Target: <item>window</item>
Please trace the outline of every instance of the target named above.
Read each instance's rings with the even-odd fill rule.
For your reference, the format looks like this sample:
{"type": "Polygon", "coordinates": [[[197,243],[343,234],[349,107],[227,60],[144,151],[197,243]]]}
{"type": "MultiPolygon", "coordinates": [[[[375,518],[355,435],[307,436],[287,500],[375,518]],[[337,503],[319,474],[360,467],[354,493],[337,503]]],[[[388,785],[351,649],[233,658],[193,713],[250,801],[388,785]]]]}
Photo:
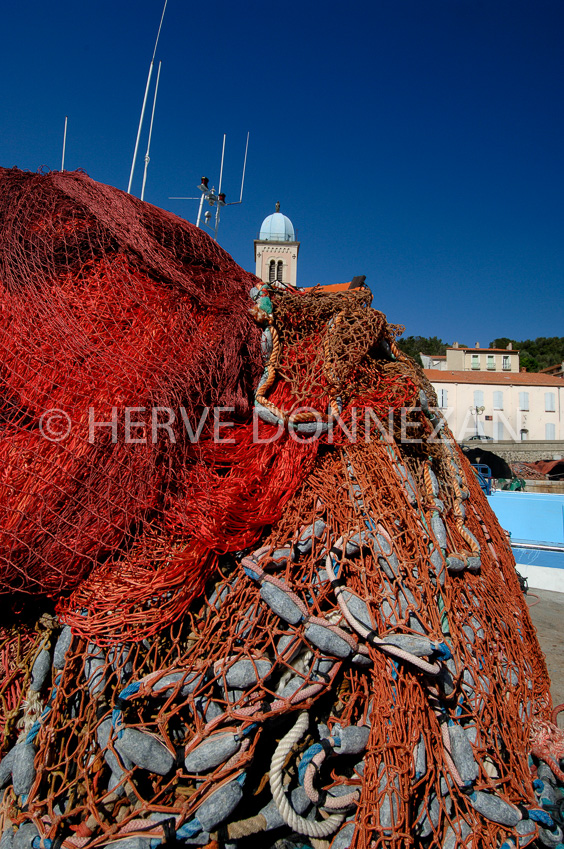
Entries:
{"type": "Polygon", "coordinates": [[[448,405],[448,389],[439,389],[437,392],[438,406],[441,408],[446,408],[448,405]]]}
{"type": "Polygon", "coordinates": [[[478,354],[472,354],[471,357],[471,368],[474,370],[479,370],[480,368],[480,359],[478,354]]]}
{"type": "Polygon", "coordinates": [[[555,423],[551,422],[545,424],[545,440],[552,440],[556,439],[556,432],[555,423]]]}
{"type": "Polygon", "coordinates": [[[487,369],[490,370],[494,370],[496,369],[495,356],[488,353],[487,358],[487,369]]]}
{"type": "Polygon", "coordinates": [[[550,412],[555,412],[555,393],[550,392],[546,392],[544,398],[545,396],[545,411],[550,412]]]}
{"type": "Polygon", "coordinates": [[[503,410],[503,391],[493,391],[493,410],[503,410]]]}
{"type": "Polygon", "coordinates": [[[528,437],[528,430],[526,429],[521,429],[520,433],[521,439],[521,441],[527,441],[528,437]]]}
{"type": "Polygon", "coordinates": [[[508,355],[503,355],[502,362],[502,369],[505,370],[511,370],[511,365],[510,356],[508,355]]]}
{"type": "Polygon", "coordinates": [[[484,394],[482,390],[475,390],[473,396],[474,402],[474,406],[476,407],[485,405],[484,404],[484,394]]]}
{"type": "Polygon", "coordinates": [[[519,409],[522,411],[529,411],[529,392],[519,392],[519,409]]]}
{"type": "Polygon", "coordinates": [[[504,439],[504,426],[502,422],[494,422],[494,438],[497,442],[504,439]]]}
{"type": "Polygon", "coordinates": [[[275,281],[276,277],[276,265],[275,260],[271,259],[269,265],[269,282],[271,283],[275,281]]]}
{"type": "Polygon", "coordinates": [[[283,281],[283,263],[280,259],[277,264],[276,279],[279,283],[283,281]]]}

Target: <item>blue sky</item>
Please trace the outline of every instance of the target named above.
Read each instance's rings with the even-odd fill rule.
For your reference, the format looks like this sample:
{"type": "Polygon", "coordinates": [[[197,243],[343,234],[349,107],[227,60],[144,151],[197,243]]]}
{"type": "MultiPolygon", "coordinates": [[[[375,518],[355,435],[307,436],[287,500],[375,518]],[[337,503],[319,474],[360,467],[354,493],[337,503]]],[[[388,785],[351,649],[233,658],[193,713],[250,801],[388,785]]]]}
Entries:
{"type": "MultiPolygon", "coordinates": [[[[145,199],[195,222],[197,203],[169,200],[174,195],[195,195],[202,174],[217,184],[223,133],[228,134],[223,186],[229,200],[238,200],[246,132],[250,135],[244,204],[224,210],[218,240],[242,266],[254,271],[253,238],[278,199],[301,239],[298,284],[336,283],[364,273],[374,294],[373,304],[412,335],[438,335],[448,341],[488,344],[496,335],[517,338],[564,335],[564,49],[564,0],[373,0],[369,2],[193,2],[169,0],[156,56],[162,66],[145,199]]],[[[93,178],[126,190],[147,74],[164,0],[51,0],[5,0],[2,13],[0,166],[60,169],[65,115],[69,115],[65,168],[82,168],[93,178]]],[[[140,194],[148,119],[132,188],[140,194]]]]}

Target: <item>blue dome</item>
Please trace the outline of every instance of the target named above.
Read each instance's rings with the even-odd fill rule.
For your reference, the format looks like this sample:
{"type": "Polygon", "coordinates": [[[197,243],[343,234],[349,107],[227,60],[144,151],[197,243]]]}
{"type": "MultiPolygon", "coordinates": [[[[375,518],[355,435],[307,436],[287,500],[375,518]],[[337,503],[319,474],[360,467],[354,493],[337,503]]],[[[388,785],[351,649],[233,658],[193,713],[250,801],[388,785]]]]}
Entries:
{"type": "Polygon", "coordinates": [[[279,212],[275,212],[265,218],[261,226],[259,236],[259,240],[263,241],[282,242],[295,242],[295,234],[292,222],[288,217],[279,212]]]}

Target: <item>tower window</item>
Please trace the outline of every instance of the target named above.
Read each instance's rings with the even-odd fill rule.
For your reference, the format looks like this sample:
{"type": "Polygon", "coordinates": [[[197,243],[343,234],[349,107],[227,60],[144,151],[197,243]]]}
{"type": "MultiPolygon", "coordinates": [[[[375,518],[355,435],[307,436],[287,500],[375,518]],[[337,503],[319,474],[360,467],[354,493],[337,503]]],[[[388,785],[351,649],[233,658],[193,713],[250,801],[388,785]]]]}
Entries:
{"type": "Polygon", "coordinates": [[[276,279],[276,264],[275,260],[271,260],[269,264],[269,282],[273,283],[276,279]]]}
{"type": "Polygon", "coordinates": [[[283,263],[280,259],[277,264],[276,279],[279,282],[283,282],[283,263]]]}

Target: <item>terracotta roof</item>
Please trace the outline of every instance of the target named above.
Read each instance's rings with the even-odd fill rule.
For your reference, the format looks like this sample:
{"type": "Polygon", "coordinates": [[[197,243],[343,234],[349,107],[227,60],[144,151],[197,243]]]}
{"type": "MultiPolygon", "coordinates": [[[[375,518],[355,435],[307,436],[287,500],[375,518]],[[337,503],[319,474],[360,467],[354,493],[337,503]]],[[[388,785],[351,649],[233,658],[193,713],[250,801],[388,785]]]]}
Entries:
{"type": "Polygon", "coordinates": [[[555,374],[559,372],[561,373],[563,368],[562,363],[558,363],[550,366],[546,368],[540,370],[542,374],[543,373],[548,374],[553,373],[555,374]]]}
{"type": "Polygon", "coordinates": [[[323,292],[334,292],[345,291],[349,289],[351,284],[349,280],[349,282],[333,284],[324,285],[320,285],[315,287],[307,287],[302,290],[304,291],[310,291],[316,288],[323,290],[323,292]]]}
{"type": "Polygon", "coordinates": [[[314,289],[321,289],[325,292],[336,292],[345,291],[362,287],[365,284],[366,276],[364,275],[354,277],[352,281],[341,283],[323,285],[319,284],[313,287],[305,287],[300,290],[305,291],[310,291],[314,289]]]}
{"type": "Polygon", "coordinates": [[[564,386],[563,380],[559,377],[540,373],[519,372],[458,371],[431,369],[425,369],[425,374],[431,382],[446,383],[485,384],[532,386],[564,386]]]}

